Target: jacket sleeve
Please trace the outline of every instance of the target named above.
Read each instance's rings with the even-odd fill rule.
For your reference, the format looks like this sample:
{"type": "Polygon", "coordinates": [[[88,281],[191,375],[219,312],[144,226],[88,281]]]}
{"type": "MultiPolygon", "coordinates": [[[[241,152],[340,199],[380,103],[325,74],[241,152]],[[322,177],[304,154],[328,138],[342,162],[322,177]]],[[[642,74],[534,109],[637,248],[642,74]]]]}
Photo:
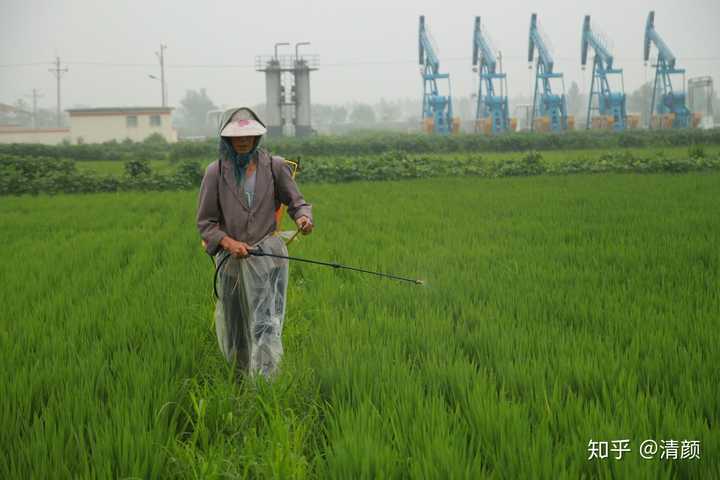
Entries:
{"type": "Polygon", "coordinates": [[[215,255],[220,248],[219,243],[227,234],[219,228],[221,213],[218,197],[218,162],[213,162],[207,167],[201,184],[198,201],[198,207],[196,220],[199,232],[206,245],[206,252],[211,255],[215,255]]]}
{"type": "Polygon", "coordinates": [[[292,176],[290,167],[285,163],[283,158],[278,156],[271,156],[273,170],[275,175],[277,194],[280,201],[288,206],[288,214],[294,220],[302,216],[306,216],[313,222],[312,211],[312,205],[306,202],[292,176]]]}

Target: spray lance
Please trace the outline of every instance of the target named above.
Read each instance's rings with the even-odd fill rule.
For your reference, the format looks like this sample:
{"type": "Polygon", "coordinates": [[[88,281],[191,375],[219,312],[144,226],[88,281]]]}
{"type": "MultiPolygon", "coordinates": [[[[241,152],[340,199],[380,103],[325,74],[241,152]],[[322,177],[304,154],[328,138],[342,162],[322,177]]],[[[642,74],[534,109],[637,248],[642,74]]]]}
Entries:
{"type": "MultiPolygon", "coordinates": [[[[382,277],[415,284],[416,285],[424,285],[424,280],[412,279],[392,274],[377,272],[335,263],[313,260],[290,256],[277,255],[262,251],[262,247],[258,246],[248,251],[250,256],[263,256],[296,261],[324,266],[330,267],[334,269],[343,269],[363,273],[370,274],[382,277]]],[[[228,254],[220,261],[215,269],[213,283],[214,296],[219,299],[217,288],[217,282],[220,270],[224,264],[232,255],[228,254]]],[[[286,159],[285,163],[291,167],[292,176],[293,180],[299,167],[299,162],[294,162],[286,159]]],[[[283,204],[276,212],[276,222],[279,226],[285,208],[283,204]]],[[[286,246],[293,242],[300,232],[299,228],[286,243],[286,246]]],[[[202,241],[203,249],[207,245],[202,241]]],[[[210,255],[213,265],[214,261],[210,255]]]]}
{"type": "MultiPolygon", "coordinates": [[[[343,269],[363,273],[370,274],[382,277],[410,283],[417,285],[424,285],[424,280],[413,279],[391,274],[367,270],[336,263],[326,262],[290,256],[277,255],[263,251],[261,247],[257,246],[256,248],[248,250],[249,256],[263,256],[296,261],[318,265],[330,267],[334,269],[343,269]]],[[[217,287],[217,280],[220,271],[225,262],[232,255],[228,254],[219,262],[215,270],[213,286],[215,297],[219,298],[217,287]]]]}

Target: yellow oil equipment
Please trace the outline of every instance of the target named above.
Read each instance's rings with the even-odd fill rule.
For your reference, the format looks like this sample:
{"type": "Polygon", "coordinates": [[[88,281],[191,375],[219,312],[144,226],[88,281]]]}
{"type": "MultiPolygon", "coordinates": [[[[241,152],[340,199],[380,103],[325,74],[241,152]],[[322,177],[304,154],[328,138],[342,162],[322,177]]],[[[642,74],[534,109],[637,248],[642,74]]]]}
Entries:
{"type": "Polygon", "coordinates": [[[460,117],[453,117],[452,122],[452,134],[456,134],[460,132],[461,121],[460,117]]]}
{"type": "Polygon", "coordinates": [[[575,128],[575,117],[573,116],[568,116],[567,119],[567,129],[570,130],[574,130],[575,128]]]}
{"type": "Polygon", "coordinates": [[[603,116],[593,116],[591,119],[591,127],[594,131],[596,129],[600,129],[604,128],[604,123],[605,117],[603,116]]]}
{"type": "Polygon", "coordinates": [[[696,112],[695,111],[692,115],[692,128],[697,128],[700,124],[702,120],[702,113],[696,112]]]}
{"type": "Polygon", "coordinates": [[[614,124],[614,116],[608,116],[602,115],[604,116],[593,116],[591,119],[591,129],[604,129],[606,130],[611,129],[614,124]]]}
{"type": "Polygon", "coordinates": [[[434,132],[434,120],[431,118],[424,118],[422,124],[422,131],[430,134],[434,132]]]}
{"type": "Polygon", "coordinates": [[[482,133],[486,135],[490,135],[492,130],[492,123],[491,119],[483,118],[476,120],[475,127],[475,133],[482,133]]]}
{"type": "Polygon", "coordinates": [[[516,131],[518,122],[517,118],[510,118],[509,121],[509,131],[514,132],[516,131]]]}
{"type": "Polygon", "coordinates": [[[542,117],[534,118],[533,127],[534,131],[541,132],[548,132],[550,129],[550,118],[546,116],[542,117]]]}
{"type": "Polygon", "coordinates": [[[650,124],[652,129],[668,129],[672,127],[674,121],[675,115],[674,113],[667,113],[665,114],[654,115],[651,119],[651,123],[650,124]]]}
{"type": "Polygon", "coordinates": [[[672,128],[675,118],[675,113],[666,113],[661,116],[661,128],[665,129],[669,129],[672,128]]]}
{"type": "Polygon", "coordinates": [[[626,125],[628,129],[635,129],[639,127],[640,123],[640,115],[636,114],[630,114],[628,115],[627,116],[626,125]]]}

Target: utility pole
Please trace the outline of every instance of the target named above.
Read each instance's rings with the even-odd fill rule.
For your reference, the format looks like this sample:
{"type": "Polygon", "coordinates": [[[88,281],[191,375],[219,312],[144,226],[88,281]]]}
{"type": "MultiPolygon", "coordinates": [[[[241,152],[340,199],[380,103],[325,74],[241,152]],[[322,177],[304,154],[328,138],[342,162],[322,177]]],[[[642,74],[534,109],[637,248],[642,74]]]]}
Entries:
{"type": "Polygon", "coordinates": [[[27,98],[32,98],[33,102],[32,119],[32,128],[35,129],[37,128],[37,99],[44,96],[40,94],[38,90],[34,88],[32,91],[32,95],[26,95],[27,98]]]}
{"type": "Polygon", "coordinates": [[[68,68],[60,68],[61,62],[59,56],[56,59],[55,68],[48,70],[56,76],[57,84],[57,109],[56,113],[57,121],[57,126],[60,127],[62,126],[61,109],[61,78],[64,73],[68,72],[68,68]]]}
{"type": "Polygon", "coordinates": [[[161,73],[160,80],[161,85],[162,107],[166,107],[167,102],[166,95],[165,75],[164,58],[164,52],[167,46],[161,43],[159,52],[156,52],[156,56],[157,56],[159,60],[161,73]]]}

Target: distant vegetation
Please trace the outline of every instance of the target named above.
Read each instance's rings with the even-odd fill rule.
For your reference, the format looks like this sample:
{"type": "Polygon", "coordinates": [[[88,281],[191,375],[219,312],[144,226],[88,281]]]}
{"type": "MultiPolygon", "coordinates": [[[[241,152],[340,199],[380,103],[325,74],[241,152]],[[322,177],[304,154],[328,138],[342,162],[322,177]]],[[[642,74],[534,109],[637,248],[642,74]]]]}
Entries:
{"type": "MultiPolygon", "coordinates": [[[[600,152],[545,152],[548,158],[538,151],[500,155],[496,153],[484,155],[479,153],[415,154],[399,151],[390,151],[372,155],[311,156],[302,158],[300,175],[303,182],[332,183],[365,180],[398,180],[450,176],[503,177],[547,174],[554,175],[582,173],[644,173],[667,172],[673,173],[710,170],[720,170],[720,156],[717,148],[708,152],[704,147],[695,146],[688,149],[671,148],[668,154],[647,149],[629,149],[600,152]]],[[[78,169],[75,161],[71,159],[0,154],[0,194],[79,193],[128,191],[193,189],[199,185],[204,173],[203,162],[190,159],[182,159],[169,171],[161,173],[152,169],[149,160],[129,159],[124,162],[124,171],[121,175],[90,169],[78,169]]]]}
{"type": "MultiPolygon", "coordinates": [[[[368,132],[351,135],[321,135],[308,138],[297,138],[287,137],[264,140],[264,145],[269,149],[282,155],[291,157],[301,155],[325,156],[374,155],[398,150],[414,154],[447,153],[522,152],[532,150],[543,151],[573,149],[605,149],[635,147],[657,147],[707,145],[720,145],[720,128],[708,130],[695,129],[651,131],[645,130],[626,131],[621,133],[590,131],[567,132],[562,134],[540,133],[515,133],[492,137],[474,134],[465,134],[450,136],[433,136],[422,134],[407,134],[368,132]]],[[[185,141],[169,144],[161,137],[156,136],[141,142],[134,143],[130,141],[78,145],[0,144],[0,153],[21,156],[64,158],[76,160],[164,160],[177,161],[183,159],[216,158],[218,144],[216,138],[199,142],[185,141]]]]}

